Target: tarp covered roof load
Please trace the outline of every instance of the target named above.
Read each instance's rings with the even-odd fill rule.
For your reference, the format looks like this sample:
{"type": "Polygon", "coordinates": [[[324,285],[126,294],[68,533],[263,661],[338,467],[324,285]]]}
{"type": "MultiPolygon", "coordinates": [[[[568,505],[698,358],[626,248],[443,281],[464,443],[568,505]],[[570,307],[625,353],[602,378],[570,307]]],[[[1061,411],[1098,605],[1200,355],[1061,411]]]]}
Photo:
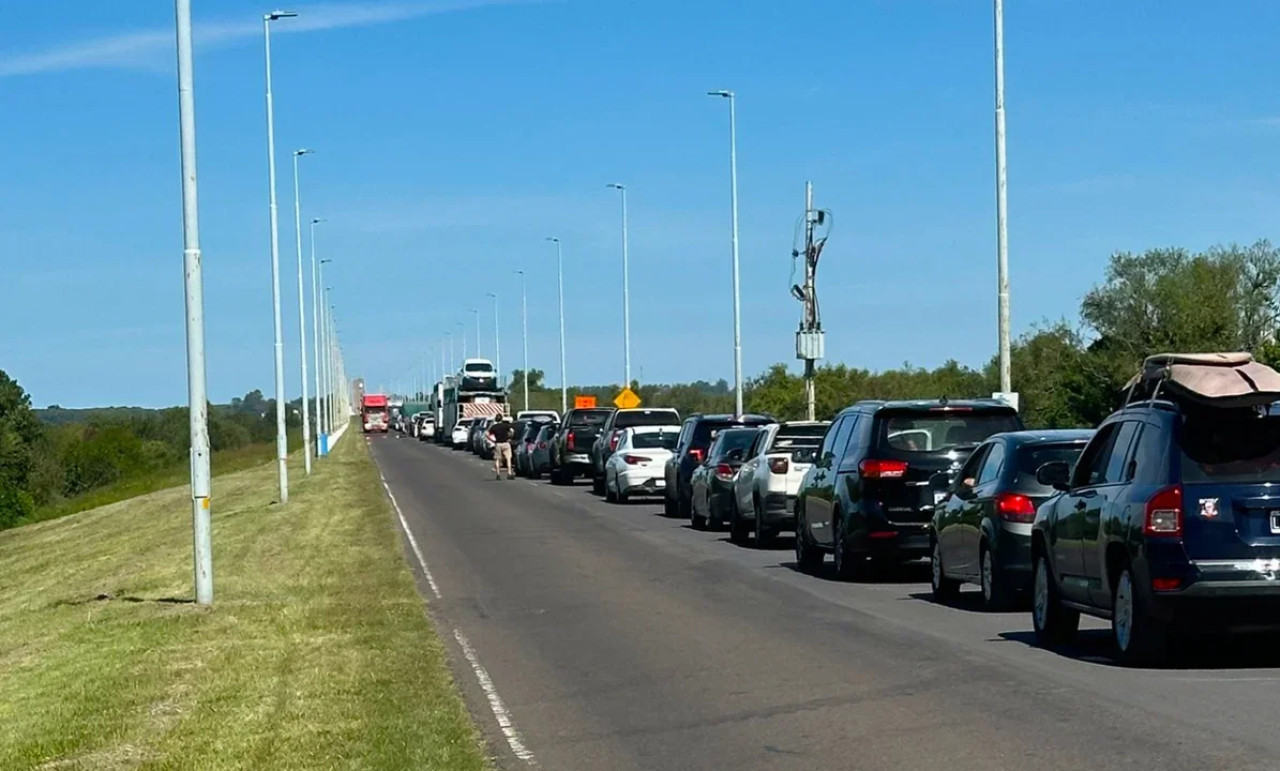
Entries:
{"type": "Polygon", "coordinates": [[[1167,353],[1147,357],[1141,370],[1126,385],[1130,401],[1158,396],[1208,406],[1229,408],[1267,405],[1280,400],[1280,373],[1268,366],[1255,361],[1250,353],[1219,353],[1175,354],[1167,353]]]}

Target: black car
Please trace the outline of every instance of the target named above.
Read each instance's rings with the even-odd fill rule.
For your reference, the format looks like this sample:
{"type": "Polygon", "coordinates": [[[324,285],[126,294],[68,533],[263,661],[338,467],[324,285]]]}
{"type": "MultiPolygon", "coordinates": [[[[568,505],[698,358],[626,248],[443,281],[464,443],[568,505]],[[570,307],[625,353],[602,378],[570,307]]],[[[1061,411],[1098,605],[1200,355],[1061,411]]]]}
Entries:
{"type": "Polygon", "coordinates": [[[690,477],[691,499],[691,524],[694,529],[719,529],[733,516],[734,498],[734,482],[747,450],[754,442],[761,427],[731,428],[720,431],[708,449],[705,460],[694,470],[690,477]]]}
{"type": "Polygon", "coordinates": [[[539,433],[544,424],[551,422],[549,418],[540,419],[528,418],[517,422],[518,432],[513,435],[513,466],[517,476],[528,477],[532,475],[532,453],[539,433]]]}
{"type": "Polygon", "coordinates": [[[694,470],[706,460],[707,451],[718,432],[729,428],[756,427],[776,423],[775,419],[767,415],[749,414],[739,417],[723,414],[707,415],[697,414],[688,417],[684,422],[673,454],[664,467],[664,514],[669,517],[692,518],[691,489],[690,484],[694,470]]]}
{"type": "Polygon", "coordinates": [[[610,408],[600,408],[578,409],[567,410],[559,429],[551,441],[550,456],[551,467],[549,471],[550,478],[553,484],[571,484],[575,477],[589,475],[592,469],[590,451],[602,428],[614,410],[610,408]]]}
{"type": "Polygon", "coordinates": [[[590,450],[591,470],[593,477],[593,491],[598,495],[605,495],[605,464],[615,449],[622,430],[629,427],[660,425],[679,425],[680,417],[678,411],[670,408],[635,408],[633,409],[619,409],[612,412],[601,429],[590,450]]]}
{"type": "Polygon", "coordinates": [[[827,551],[833,553],[837,575],[843,580],[867,577],[875,569],[928,555],[930,546],[929,524],[935,504],[942,501],[950,484],[949,474],[958,471],[974,449],[993,434],[1023,429],[1015,408],[995,400],[919,400],[915,401],[862,401],[842,411],[828,429],[814,464],[802,482],[796,502],[796,561],[803,571],[817,571],[827,551]]]}
{"type": "Polygon", "coordinates": [[[1039,508],[1033,528],[1033,624],[1038,641],[1045,645],[1066,641],[1075,634],[1081,612],[1110,620],[1119,657],[1128,664],[1159,660],[1169,640],[1185,632],[1229,632],[1280,628],[1280,451],[1280,417],[1273,408],[1280,397],[1280,375],[1245,354],[1153,356],[1131,386],[1130,402],[1103,422],[1075,464],[1054,463],[1040,469],[1041,479],[1062,491],[1039,508]]]}
{"type": "Polygon", "coordinates": [[[1052,487],[1037,480],[1038,468],[1053,461],[1073,463],[1094,432],[1090,430],[1015,431],[994,435],[976,449],[960,471],[945,500],[935,508],[932,520],[931,570],[934,598],[944,601],[954,599],[962,582],[976,583],[981,587],[984,606],[989,610],[1006,610],[1016,598],[1031,593],[1031,526],[1038,506],[1056,493],[1052,487]]]}

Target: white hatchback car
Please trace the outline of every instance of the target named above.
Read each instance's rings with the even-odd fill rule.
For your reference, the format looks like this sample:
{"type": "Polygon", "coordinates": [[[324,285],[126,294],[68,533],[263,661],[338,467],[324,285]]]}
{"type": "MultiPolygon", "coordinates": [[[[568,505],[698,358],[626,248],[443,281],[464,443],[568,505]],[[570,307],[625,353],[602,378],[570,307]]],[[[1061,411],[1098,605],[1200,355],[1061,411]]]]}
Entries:
{"type": "Polygon", "coordinates": [[[671,458],[681,429],[680,425],[633,426],[622,430],[616,448],[605,464],[605,496],[608,501],[622,503],[631,495],[660,495],[665,493],[665,482],[664,471],[667,460],[671,458]]]}
{"type": "Polygon", "coordinates": [[[747,452],[734,484],[736,506],[730,526],[731,532],[740,534],[737,540],[744,540],[748,527],[754,535],[757,548],[767,547],[779,530],[793,530],[795,525],[794,502],[803,477],[811,467],[816,453],[830,424],[826,421],[798,421],[766,425],[747,452]]]}
{"type": "Polygon", "coordinates": [[[453,449],[465,449],[469,433],[470,426],[473,420],[472,418],[464,418],[459,420],[453,428],[450,437],[453,449]]]}

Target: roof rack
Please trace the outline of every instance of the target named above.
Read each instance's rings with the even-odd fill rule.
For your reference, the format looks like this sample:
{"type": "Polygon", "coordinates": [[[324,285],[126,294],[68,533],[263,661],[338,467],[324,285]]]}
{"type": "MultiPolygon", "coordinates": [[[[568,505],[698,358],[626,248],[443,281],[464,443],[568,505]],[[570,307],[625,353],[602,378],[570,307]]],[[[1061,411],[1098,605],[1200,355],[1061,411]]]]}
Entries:
{"type": "Polygon", "coordinates": [[[1270,367],[1255,361],[1251,353],[1160,354],[1146,357],[1140,370],[1125,386],[1125,408],[1133,403],[1166,401],[1221,408],[1257,407],[1280,401],[1280,374],[1270,367]]]}

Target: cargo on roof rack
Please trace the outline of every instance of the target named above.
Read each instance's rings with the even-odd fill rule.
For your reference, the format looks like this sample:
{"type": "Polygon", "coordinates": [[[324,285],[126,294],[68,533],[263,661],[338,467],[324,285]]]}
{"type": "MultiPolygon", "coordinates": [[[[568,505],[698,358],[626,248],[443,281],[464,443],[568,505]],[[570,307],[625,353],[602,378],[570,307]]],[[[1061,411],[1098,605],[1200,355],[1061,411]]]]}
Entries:
{"type": "Polygon", "coordinates": [[[1263,406],[1280,400],[1280,374],[1270,367],[1255,361],[1250,353],[1166,354],[1148,356],[1140,371],[1126,385],[1126,404],[1161,397],[1206,406],[1227,408],[1263,406]]]}

